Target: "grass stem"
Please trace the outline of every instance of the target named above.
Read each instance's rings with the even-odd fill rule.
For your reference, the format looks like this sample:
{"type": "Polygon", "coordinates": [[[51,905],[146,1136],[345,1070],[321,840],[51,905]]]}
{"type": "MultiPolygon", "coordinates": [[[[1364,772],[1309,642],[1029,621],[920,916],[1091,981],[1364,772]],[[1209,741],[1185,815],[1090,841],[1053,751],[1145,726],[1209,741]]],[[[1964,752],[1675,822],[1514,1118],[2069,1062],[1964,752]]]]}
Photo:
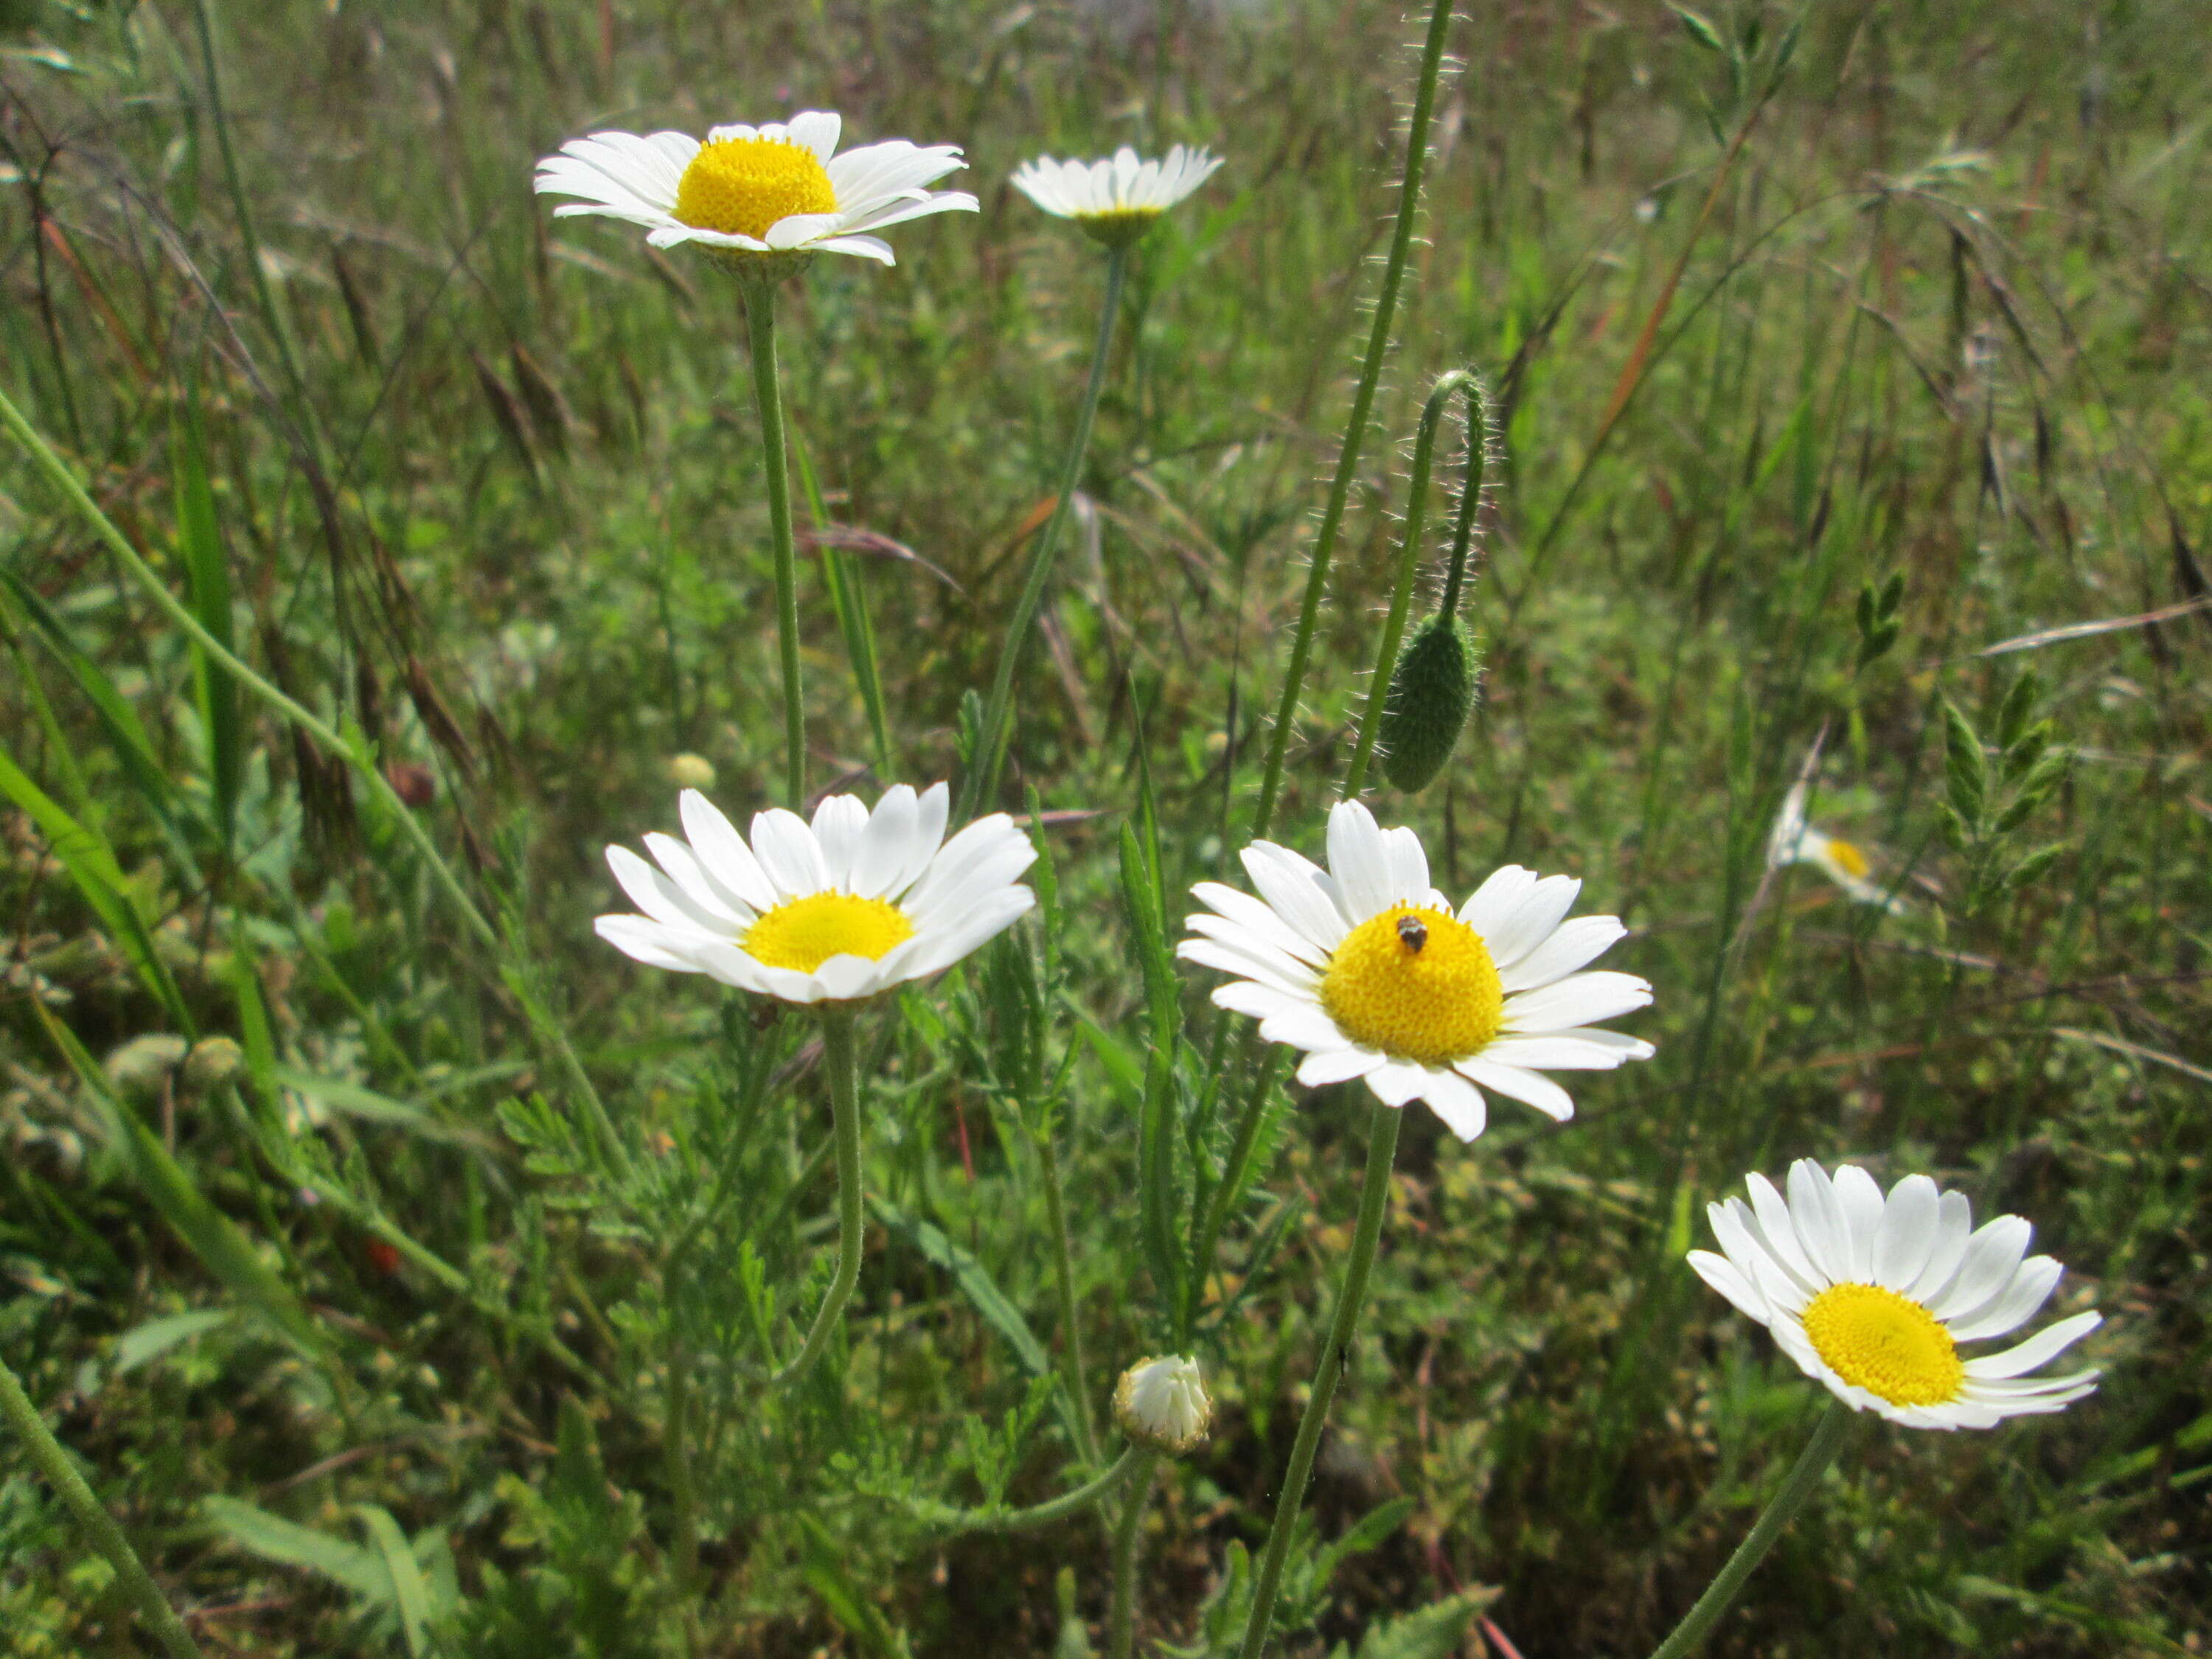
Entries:
{"type": "Polygon", "coordinates": [[[1291,1532],[1301,1508],[1328,1412],[1343,1373],[1386,1213],[1402,1111],[1377,1101],[1372,1106],[1364,1176],[1354,1233],[1332,1319],[1282,1482],[1241,1646],[1242,1659],[1258,1659],[1267,1644],[1291,1532]]]}
{"type": "Polygon", "coordinates": [[[1069,1394],[1081,1440],[1079,1449],[1089,1466],[1096,1468],[1101,1458],[1088,1395],[1073,1264],[1073,1249],[1056,1150],[1049,1128],[1035,1137],[1054,1249],[1054,1275],[1064,1342],[1062,1361],[1065,1385],[1069,1394]]]}
{"type": "Polygon", "coordinates": [[[961,793],[957,820],[971,818],[994,791],[1007,740],[1007,714],[1015,674],[1049,580],[1051,569],[1072,509],[1104,380],[1127,270],[1128,248],[1117,246],[1108,250],[1103,307],[1085,390],[1061,470],[1051,514],[1035,544],[1023,587],[1006,635],[976,744],[961,793]]]}
{"type": "Polygon", "coordinates": [[[91,1542],[109,1563],[144,1620],[172,1659],[204,1659],[200,1650],[146,1569],[126,1537],[98,1498],[4,1360],[0,1360],[0,1413],[91,1542]]]}

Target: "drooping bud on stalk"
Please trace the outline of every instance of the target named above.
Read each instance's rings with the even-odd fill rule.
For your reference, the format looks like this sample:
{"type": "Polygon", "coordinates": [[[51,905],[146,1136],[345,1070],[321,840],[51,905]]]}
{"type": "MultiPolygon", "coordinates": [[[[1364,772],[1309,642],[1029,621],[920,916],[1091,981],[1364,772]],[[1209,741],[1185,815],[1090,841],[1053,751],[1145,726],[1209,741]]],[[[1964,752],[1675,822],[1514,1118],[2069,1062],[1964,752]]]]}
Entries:
{"type": "Polygon", "coordinates": [[[1408,793],[1424,788],[1448,762],[1474,701],[1477,672],[1473,641],[1458,617],[1439,611],[1421,625],[1400,656],[1389,684],[1379,733],[1385,774],[1393,787],[1408,793]]]}
{"type": "Polygon", "coordinates": [[[1212,1409],[1196,1358],[1188,1356],[1164,1356],[1143,1359],[1123,1373],[1113,1396],[1115,1419],[1123,1433],[1134,1443],[1174,1456],[1182,1456],[1204,1444],[1209,1432],[1212,1409]]]}

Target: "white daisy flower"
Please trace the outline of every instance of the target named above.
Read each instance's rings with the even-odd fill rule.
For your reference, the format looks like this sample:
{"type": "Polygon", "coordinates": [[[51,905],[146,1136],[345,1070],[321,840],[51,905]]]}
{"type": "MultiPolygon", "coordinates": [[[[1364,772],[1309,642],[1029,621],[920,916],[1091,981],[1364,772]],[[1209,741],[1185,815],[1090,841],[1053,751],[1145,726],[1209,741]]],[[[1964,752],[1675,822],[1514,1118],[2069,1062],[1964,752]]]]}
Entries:
{"type": "Polygon", "coordinates": [[[1802,778],[1788,791],[1770,835],[1767,852],[1768,867],[1778,870],[1799,862],[1812,864],[1856,901],[1880,907],[1895,915],[1907,908],[1904,901],[1873,878],[1871,866],[1864,853],[1854,843],[1822,832],[1809,823],[1805,812],[1809,781],[1802,778]]]}
{"type": "Polygon", "coordinates": [[[976,198],[965,192],[932,192],[925,187],[965,164],[958,148],[887,141],[836,154],[842,118],[828,112],[805,112],[781,125],[716,126],[703,143],[684,133],[605,131],[567,142],[559,155],[541,159],[533,185],[538,191],[584,198],[555,208],[555,217],[599,214],[644,226],[656,248],[694,242],[729,259],[750,255],[838,252],[896,263],[890,246],[869,233],[930,214],[977,208],[976,198]]]}
{"type": "Polygon", "coordinates": [[[809,823],[779,808],[754,817],[750,847],[723,814],[695,789],[679,796],[687,842],[658,833],[643,837],[659,868],[620,845],[607,848],[616,879],[644,915],[602,915],[593,924],[599,935],[637,961],[676,972],[702,973],[734,988],[799,1004],[859,1000],[945,969],[1000,933],[1034,905],[1034,893],[1017,881],[1036,856],[1030,841],[1002,813],[976,820],[946,842],[948,787],[939,782],[920,795],[905,784],[888,790],[872,813],[855,796],[826,797],[809,823]]]}
{"type": "Polygon", "coordinates": [[[1190,195],[1223,164],[1207,151],[1176,145],[1163,160],[1141,160],[1133,149],[1124,145],[1109,159],[1059,161],[1047,155],[1024,163],[1010,181],[1045,212],[1076,222],[1087,234],[1110,245],[1133,242],[1164,213],[1190,195]]]}
{"type": "Polygon", "coordinates": [[[1188,1355],[1146,1358],[1127,1370],[1117,1382],[1113,1402],[1115,1421],[1127,1437],[1140,1445],[1176,1456],[1184,1455],[1205,1443],[1211,1426],[1212,1408],[1197,1359],[1188,1355]]]}
{"type": "Polygon", "coordinates": [[[2101,1322],[2094,1310],[2062,1320],[1998,1354],[1962,1359],[1956,1345],[2007,1335],[2032,1318],[2057,1286],[2063,1267],[2048,1255],[2023,1258],[2033,1232],[2028,1222],[2008,1214],[1972,1230],[1967,1198],[1916,1173],[1899,1181],[1886,1197],[1865,1170],[1846,1164],[1831,1176],[1809,1158],[1791,1166],[1786,1199],[1759,1175],[1747,1177],[1751,1203],[1732,1198],[1707,1210],[1723,1255],[1692,1250],[1687,1260],[1703,1279],[1746,1315],[1766,1326],[1786,1355],[1848,1405],[1918,1429],[1987,1428],[2010,1416],[2055,1412],[2094,1390],[2095,1369],[2056,1377],[2027,1376],[2101,1322]]]}
{"type": "Polygon", "coordinates": [[[1386,1105],[1421,1098],[1465,1141],[1486,1127],[1485,1089],[1522,1101],[1563,1122],[1573,1115],[1568,1092],[1541,1073],[1547,1070],[1609,1069],[1655,1053],[1649,1042],[1594,1025],[1649,1004],[1652,989],[1644,979],[1616,972],[1577,972],[1626,933],[1614,916],[1565,917],[1582,884],[1511,866],[1496,872],[1456,913],[1446,896],[1431,887],[1421,842],[1411,829],[1381,830],[1362,804],[1339,803],[1328,818],[1327,872],[1272,842],[1254,842],[1242,856],[1260,898],[1215,883],[1199,883],[1193,894],[1218,914],[1190,915],[1178,956],[1241,977],[1212,993],[1216,1005],[1261,1019],[1261,1036],[1307,1051],[1297,1077],[1310,1086],[1361,1078],[1386,1105]]]}

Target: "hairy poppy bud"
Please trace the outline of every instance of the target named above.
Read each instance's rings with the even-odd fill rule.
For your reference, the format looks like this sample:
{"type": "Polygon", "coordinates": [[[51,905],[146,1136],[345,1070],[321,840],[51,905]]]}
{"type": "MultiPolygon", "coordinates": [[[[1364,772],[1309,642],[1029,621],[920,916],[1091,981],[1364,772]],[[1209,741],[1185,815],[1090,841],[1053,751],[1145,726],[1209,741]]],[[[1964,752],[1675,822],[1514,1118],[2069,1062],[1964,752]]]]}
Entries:
{"type": "Polygon", "coordinates": [[[1438,612],[1422,624],[1401,653],[1391,677],[1379,732],[1385,775],[1395,787],[1411,793],[1426,787],[1449,760],[1474,700],[1478,670],[1474,647],[1467,629],[1455,616],[1438,612]]]}

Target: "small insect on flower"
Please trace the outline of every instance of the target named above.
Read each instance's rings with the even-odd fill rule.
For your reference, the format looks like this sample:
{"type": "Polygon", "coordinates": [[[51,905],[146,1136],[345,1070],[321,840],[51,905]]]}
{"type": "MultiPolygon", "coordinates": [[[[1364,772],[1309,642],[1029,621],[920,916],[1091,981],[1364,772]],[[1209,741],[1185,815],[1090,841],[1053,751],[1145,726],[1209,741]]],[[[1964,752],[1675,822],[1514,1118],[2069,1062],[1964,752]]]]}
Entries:
{"type": "Polygon", "coordinates": [[[2010,1416],[2056,1412],[2094,1390],[2095,1369],[2051,1378],[2027,1376],[2100,1323],[2097,1312],[2081,1312],[1999,1353],[1965,1359],[1958,1344],[2005,1336],[2029,1321],[2055,1290],[2063,1270],[2051,1256],[2024,1257],[2033,1231],[2027,1221],[2008,1214],[1973,1230],[1968,1199],[1917,1173],[1903,1177],[1885,1196],[1868,1172],[1845,1164],[1832,1176],[1809,1158],[1791,1166],[1787,1199],[1760,1175],[1746,1178],[1751,1203],[1735,1198],[1708,1206],[1711,1223],[1723,1255],[1693,1249],[1686,1258],[1698,1274],[1742,1312],[1765,1326],[1792,1361],[1850,1406],[1917,1429],[1988,1428],[2010,1416]]]}
{"type": "Polygon", "coordinates": [[[1327,871],[1284,847],[1256,841],[1242,855],[1259,897],[1212,882],[1192,890],[1212,913],[1190,915],[1179,957],[1238,976],[1212,993],[1217,1006],[1261,1018],[1262,1036],[1307,1051],[1297,1075],[1310,1087],[1360,1078],[1389,1106],[1423,1098],[1463,1140],[1478,1137],[1486,1123],[1486,1089],[1522,1101],[1562,1121],[1573,1115],[1571,1098],[1544,1071],[1612,1068],[1653,1054],[1651,1044],[1595,1024],[1650,1003],[1650,984],[1627,974],[1581,971],[1626,932],[1613,916],[1566,917],[1582,884],[1511,866],[1498,872],[1461,908],[1431,886],[1420,841],[1411,829],[1381,830],[1364,805],[1341,802],[1328,818],[1327,871]]]}
{"type": "Polygon", "coordinates": [[[558,155],[541,159],[534,182],[537,191],[584,198],[556,207],[554,216],[604,215],[645,227],[656,248],[693,243],[738,268],[773,275],[793,272],[815,252],[837,252],[895,264],[891,247],[872,232],[934,213],[976,210],[976,198],[963,191],[933,192],[926,187],[965,164],[958,148],[890,140],[836,154],[842,120],[835,113],[815,111],[794,115],[787,124],[715,126],[703,143],[684,133],[604,131],[567,142],[558,155]]]}
{"type": "Polygon", "coordinates": [[[1126,145],[1109,159],[1059,161],[1047,155],[1026,162],[1012,175],[1012,183],[1043,211],[1073,222],[1088,234],[1108,246],[1126,246],[1141,238],[1165,212],[1189,196],[1223,164],[1207,151],[1176,145],[1163,160],[1145,160],[1126,145]]]}
{"type": "Polygon", "coordinates": [[[1871,866],[1863,852],[1852,842],[1825,834],[1810,824],[1805,813],[1809,782],[1801,778],[1788,792],[1770,835],[1767,856],[1769,867],[1778,870],[1799,862],[1812,864],[1853,899],[1899,915],[1906,909],[1905,901],[1872,878],[1871,866]]]}
{"type": "Polygon", "coordinates": [[[673,971],[703,974],[738,988],[799,1004],[853,1001],[945,969],[1004,930],[1034,905],[1035,894],[1017,880],[1036,857],[1030,839],[1002,812],[975,821],[946,841],[949,793],[942,782],[918,795],[909,785],[890,788],[872,811],[852,795],[824,798],[810,823],[787,810],[764,811],[752,819],[750,842],[697,790],[684,790],[678,802],[687,841],[653,833],[643,838],[659,868],[620,845],[606,849],[615,877],[644,915],[604,915],[594,921],[599,935],[635,960],[673,971]]]}

